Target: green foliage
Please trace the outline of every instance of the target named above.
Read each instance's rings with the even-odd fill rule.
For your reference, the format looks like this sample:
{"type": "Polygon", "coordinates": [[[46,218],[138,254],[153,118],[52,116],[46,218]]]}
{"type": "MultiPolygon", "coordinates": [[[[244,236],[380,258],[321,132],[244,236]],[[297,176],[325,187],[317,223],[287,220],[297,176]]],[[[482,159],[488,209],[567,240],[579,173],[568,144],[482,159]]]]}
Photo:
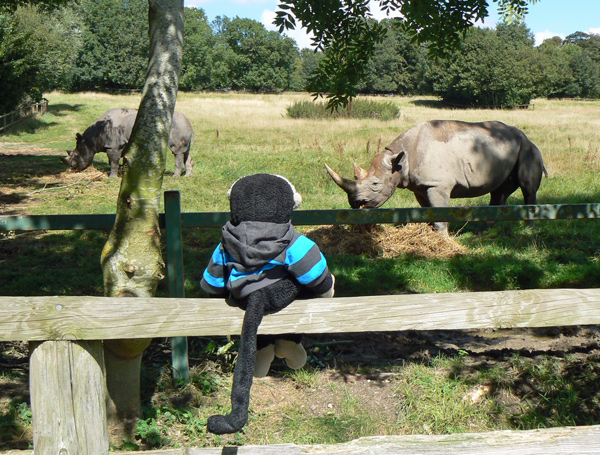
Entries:
{"type": "MultiPolygon", "coordinates": [[[[169,442],[163,436],[163,431],[157,422],[157,418],[153,417],[146,419],[139,419],[136,430],[136,434],[141,440],[144,443],[151,447],[157,448],[169,442]]],[[[172,420],[173,414],[169,411],[167,411],[164,417],[168,420],[172,420]]],[[[159,417],[163,412],[159,408],[155,413],[159,417]]]]}
{"type": "MultiPolygon", "coordinates": [[[[295,28],[298,20],[313,36],[318,49],[326,51],[325,56],[311,82],[311,89],[318,95],[327,94],[329,107],[345,106],[357,93],[359,84],[377,44],[383,41],[386,31],[380,23],[368,20],[372,17],[371,4],[368,0],[336,0],[324,3],[320,0],[308,0],[300,2],[293,0],[282,0],[274,22],[281,31],[295,28]]],[[[435,0],[407,1],[381,0],[372,6],[390,13],[395,11],[400,13],[404,21],[403,25],[412,39],[427,43],[431,54],[438,56],[445,54],[448,50],[459,46],[462,37],[476,21],[488,16],[488,1],[476,0],[435,0]]],[[[500,4],[504,15],[521,15],[526,9],[527,0],[502,0],[500,4]]]]}
{"type": "Polygon", "coordinates": [[[447,102],[462,105],[473,105],[528,104],[535,93],[537,82],[541,74],[536,72],[536,67],[533,63],[536,57],[531,33],[522,22],[511,24],[500,24],[496,30],[474,28],[470,31],[457,49],[447,58],[432,66],[429,77],[432,81],[433,91],[447,102]]]}
{"type": "MultiPolygon", "coordinates": [[[[527,103],[533,97],[600,97],[600,36],[577,32],[563,40],[555,38],[535,49],[531,33],[520,20],[533,0],[504,0],[497,2],[502,16],[511,20],[498,25],[496,30],[470,29],[471,22],[488,14],[489,0],[404,2],[381,1],[378,6],[362,0],[348,0],[331,3],[293,1],[282,3],[276,20],[281,30],[295,26],[299,18],[316,37],[317,50],[299,49],[292,40],[276,32],[267,31],[261,23],[249,19],[220,17],[210,24],[202,9],[185,7],[185,39],[179,88],[186,91],[221,91],[234,90],[265,93],[308,90],[318,97],[328,96],[327,107],[344,107],[358,94],[437,94],[449,103],[480,105],[527,103]],[[400,11],[405,19],[385,19],[379,22],[371,18],[371,8],[378,8],[400,11]]],[[[44,93],[54,89],[70,91],[140,89],[144,83],[148,55],[147,0],[81,0],[60,8],[42,7],[62,4],[61,0],[48,0],[40,7],[8,7],[0,17],[0,112],[13,110],[20,103],[39,99],[44,93]]],[[[21,0],[11,0],[12,5],[29,3],[21,0]]]]}
{"type": "Polygon", "coordinates": [[[7,441],[11,440],[17,442],[21,437],[26,427],[32,425],[32,413],[30,407],[27,402],[12,399],[8,404],[2,406],[0,410],[0,441],[7,441]]]}
{"type": "Polygon", "coordinates": [[[308,118],[315,119],[334,118],[377,119],[386,121],[394,119],[398,117],[400,113],[400,109],[395,103],[365,100],[358,99],[354,101],[347,106],[332,110],[328,109],[328,106],[323,103],[307,101],[298,102],[287,108],[287,113],[290,118],[308,118]]]}
{"type": "Polygon", "coordinates": [[[375,45],[374,52],[367,66],[366,72],[362,82],[358,86],[360,93],[390,93],[406,95],[425,92],[427,88],[423,87],[424,74],[428,65],[429,58],[424,47],[411,42],[410,37],[402,27],[400,22],[384,19],[381,23],[386,29],[385,37],[382,42],[375,45]]]}
{"type": "Polygon", "coordinates": [[[289,81],[294,69],[294,63],[299,54],[294,41],[275,32],[267,31],[262,24],[254,20],[236,18],[231,20],[224,18],[221,24],[218,36],[233,54],[234,58],[229,68],[231,80],[231,88],[235,90],[248,90],[254,92],[275,92],[282,91],[289,87],[289,81]]]}
{"type": "Polygon", "coordinates": [[[221,46],[217,46],[217,40],[203,10],[194,8],[185,8],[185,37],[180,80],[180,88],[184,90],[196,91],[207,90],[216,90],[230,87],[229,68],[233,55],[221,46]]]}
{"type": "Polygon", "coordinates": [[[82,45],[77,57],[76,64],[73,74],[72,89],[83,90],[140,89],[144,85],[148,62],[148,2],[144,0],[82,0],[77,10],[82,21],[82,45]]]}
{"type": "Polygon", "coordinates": [[[77,48],[78,37],[73,33],[75,19],[69,10],[59,10],[53,13],[44,12],[35,7],[26,6],[17,8],[13,14],[0,14],[0,81],[0,114],[12,111],[21,104],[41,100],[43,93],[56,88],[61,88],[71,70],[73,62],[72,51],[77,48]]]}

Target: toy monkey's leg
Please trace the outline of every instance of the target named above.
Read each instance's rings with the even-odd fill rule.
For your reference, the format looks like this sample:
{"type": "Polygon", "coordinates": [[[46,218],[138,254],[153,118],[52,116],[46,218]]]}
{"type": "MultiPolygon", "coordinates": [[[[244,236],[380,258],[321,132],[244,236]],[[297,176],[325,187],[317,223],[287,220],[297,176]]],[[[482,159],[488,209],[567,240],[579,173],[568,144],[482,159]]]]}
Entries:
{"type": "Polygon", "coordinates": [[[275,345],[277,338],[271,335],[257,335],[257,348],[255,366],[254,377],[258,378],[265,377],[268,373],[272,362],[275,356],[275,345]]]}
{"type": "Polygon", "coordinates": [[[257,330],[262,320],[264,309],[264,305],[262,292],[258,291],[248,295],[248,304],[246,308],[242,329],[240,350],[235,368],[231,396],[232,409],[230,414],[224,416],[216,415],[209,417],[207,424],[208,431],[215,434],[234,433],[241,430],[248,420],[248,412],[251,386],[252,386],[255,363],[257,330]]]}
{"type": "Polygon", "coordinates": [[[302,335],[290,335],[286,336],[283,336],[275,342],[274,351],[275,356],[285,359],[287,366],[293,369],[297,369],[301,368],[306,364],[307,358],[306,352],[301,342],[302,340],[302,335]]]}

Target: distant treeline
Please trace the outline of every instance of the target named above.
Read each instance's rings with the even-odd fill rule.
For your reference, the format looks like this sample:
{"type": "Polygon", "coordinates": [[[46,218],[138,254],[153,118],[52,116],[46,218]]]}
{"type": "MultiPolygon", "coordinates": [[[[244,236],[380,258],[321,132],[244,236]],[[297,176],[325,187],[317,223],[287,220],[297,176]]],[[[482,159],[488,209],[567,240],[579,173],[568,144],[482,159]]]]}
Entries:
{"type": "MultiPolygon", "coordinates": [[[[474,28],[464,37],[460,46],[445,58],[433,59],[427,51],[427,44],[414,44],[403,30],[401,21],[385,19],[388,35],[376,48],[359,91],[366,94],[437,95],[449,103],[465,105],[524,104],[537,97],[600,98],[600,36],[578,32],[563,39],[555,37],[534,48],[533,34],[524,23],[498,24],[495,30],[474,28]]],[[[20,7],[14,14],[0,12],[0,113],[11,111],[22,102],[39,99],[44,92],[56,89],[66,91],[107,91],[141,89],[145,79],[148,55],[147,0],[82,0],[67,7],[48,13],[32,7],[20,7]]],[[[323,55],[307,49],[299,50],[294,40],[273,31],[267,31],[261,23],[248,19],[221,17],[210,23],[202,9],[185,8],[185,40],[180,89],[188,91],[230,90],[256,92],[311,91],[310,77],[323,55]]]]}

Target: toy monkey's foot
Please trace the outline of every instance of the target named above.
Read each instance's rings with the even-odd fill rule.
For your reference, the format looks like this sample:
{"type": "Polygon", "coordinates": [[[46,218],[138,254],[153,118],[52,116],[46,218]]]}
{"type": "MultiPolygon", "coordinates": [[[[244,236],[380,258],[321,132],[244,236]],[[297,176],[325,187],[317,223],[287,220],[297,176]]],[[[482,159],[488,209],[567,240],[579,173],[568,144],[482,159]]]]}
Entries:
{"type": "Polygon", "coordinates": [[[254,377],[261,378],[259,377],[264,377],[267,375],[275,355],[274,352],[275,346],[272,344],[270,344],[261,349],[256,351],[254,377]]]}
{"type": "Polygon", "coordinates": [[[244,418],[236,418],[231,414],[223,416],[224,415],[216,415],[210,416],[207,422],[207,427],[208,431],[214,434],[228,434],[235,433],[241,430],[247,421],[247,416],[244,418]]]}
{"type": "Polygon", "coordinates": [[[296,369],[302,368],[306,364],[307,358],[306,352],[301,343],[296,343],[289,340],[281,339],[276,341],[275,348],[275,355],[280,358],[284,358],[289,368],[296,369]]]}

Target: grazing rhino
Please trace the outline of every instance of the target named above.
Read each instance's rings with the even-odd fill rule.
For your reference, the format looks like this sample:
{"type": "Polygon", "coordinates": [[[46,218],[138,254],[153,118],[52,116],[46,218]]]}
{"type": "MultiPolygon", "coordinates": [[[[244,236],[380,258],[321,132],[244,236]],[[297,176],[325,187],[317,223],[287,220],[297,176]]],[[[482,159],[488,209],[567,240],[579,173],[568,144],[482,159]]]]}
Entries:
{"type": "MultiPolygon", "coordinates": [[[[434,120],[417,124],[398,137],[383,151],[377,154],[368,170],[364,170],[354,163],[355,180],[349,180],[342,177],[325,164],[330,176],[348,195],[349,202],[352,208],[378,208],[388,200],[397,188],[405,188],[413,192],[421,207],[447,207],[451,198],[464,198],[475,197],[490,193],[490,205],[504,205],[511,194],[520,187],[526,204],[535,204],[543,173],[548,176],[539,150],[518,128],[495,121],[472,123],[457,121],[434,120]]],[[[435,222],[434,228],[447,234],[447,222],[435,222]]]]}
{"type": "MultiPolygon", "coordinates": [[[[109,177],[117,177],[120,159],[131,134],[137,114],[137,109],[112,108],[103,113],[83,134],[76,133],[76,148],[72,151],[67,151],[68,156],[60,158],[71,170],[82,171],[90,166],[96,153],[104,152],[108,155],[111,169],[109,177]]],[[[175,157],[175,169],[174,176],[180,176],[185,165],[186,175],[192,174],[193,163],[190,154],[190,150],[194,137],[193,129],[188,119],[181,112],[174,112],[168,145],[175,157]]]]}

